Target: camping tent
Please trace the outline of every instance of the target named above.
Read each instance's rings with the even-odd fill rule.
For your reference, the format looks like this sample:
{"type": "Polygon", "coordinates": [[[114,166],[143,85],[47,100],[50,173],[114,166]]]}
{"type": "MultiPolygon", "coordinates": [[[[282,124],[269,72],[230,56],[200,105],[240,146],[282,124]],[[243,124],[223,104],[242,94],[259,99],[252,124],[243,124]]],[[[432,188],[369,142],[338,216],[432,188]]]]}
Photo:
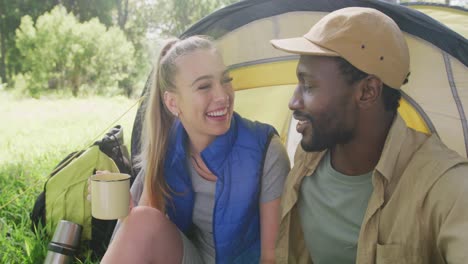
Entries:
{"type": "Polygon", "coordinates": [[[449,6],[441,4],[427,3],[404,3],[404,5],[417,10],[433,18],[456,32],[466,38],[468,37],[467,15],[467,10],[463,8],[454,6],[449,6]]]}
{"type": "MultiPolygon", "coordinates": [[[[399,111],[409,126],[426,133],[436,133],[448,146],[464,156],[468,154],[468,127],[466,118],[468,109],[468,42],[466,38],[468,21],[468,14],[467,10],[436,6],[414,6],[420,9],[431,10],[442,20],[446,20],[447,26],[460,25],[456,27],[463,36],[453,31],[436,20],[412,8],[378,1],[349,0],[248,0],[242,1],[214,12],[189,28],[181,37],[200,34],[214,37],[230,70],[234,80],[233,84],[236,90],[235,110],[245,117],[272,124],[278,131],[286,144],[291,157],[300,139],[287,106],[290,97],[297,82],[295,72],[298,56],[284,53],[273,48],[269,43],[270,39],[300,36],[307,32],[311,26],[327,13],[344,7],[359,6],[376,8],[394,19],[404,33],[410,48],[411,64],[411,74],[408,84],[403,86],[403,97],[399,111]]],[[[140,133],[142,111],[138,113],[133,133],[140,133]]],[[[134,135],[132,139],[132,153],[138,152],[138,136],[134,135]]]]}

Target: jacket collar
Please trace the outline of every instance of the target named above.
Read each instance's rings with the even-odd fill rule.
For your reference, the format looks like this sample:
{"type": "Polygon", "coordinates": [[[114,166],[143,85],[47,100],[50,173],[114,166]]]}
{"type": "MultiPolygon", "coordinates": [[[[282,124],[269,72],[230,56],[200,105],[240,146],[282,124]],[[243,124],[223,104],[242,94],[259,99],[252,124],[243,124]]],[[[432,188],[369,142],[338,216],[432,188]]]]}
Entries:
{"type": "Polygon", "coordinates": [[[391,181],[392,177],[395,173],[394,172],[404,141],[405,141],[408,128],[405,122],[399,114],[397,114],[389,131],[382,152],[381,156],[377,164],[375,169],[389,182],[391,181]]]}
{"type": "MultiPolygon", "coordinates": [[[[231,152],[234,144],[237,138],[237,133],[238,121],[237,121],[240,117],[236,112],[231,119],[231,124],[229,130],[224,134],[219,136],[206,148],[201,152],[201,156],[208,167],[212,172],[218,172],[231,152]]],[[[219,178],[223,174],[217,175],[219,178]]]]}
{"type": "MultiPolygon", "coordinates": [[[[229,130],[224,134],[219,136],[206,148],[201,152],[201,156],[208,167],[212,172],[216,172],[222,165],[230,153],[237,137],[237,132],[238,120],[240,117],[236,112],[231,119],[231,124],[229,130]]],[[[168,152],[171,158],[172,156],[171,165],[175,166],[174,163],[179,162],[187,157],[187,152],[186,148],[189,140],[187,133],[181,122],[178,119],[174,124],[172,131],[172,139],[170,144],[168,147],[168,152]]]]}

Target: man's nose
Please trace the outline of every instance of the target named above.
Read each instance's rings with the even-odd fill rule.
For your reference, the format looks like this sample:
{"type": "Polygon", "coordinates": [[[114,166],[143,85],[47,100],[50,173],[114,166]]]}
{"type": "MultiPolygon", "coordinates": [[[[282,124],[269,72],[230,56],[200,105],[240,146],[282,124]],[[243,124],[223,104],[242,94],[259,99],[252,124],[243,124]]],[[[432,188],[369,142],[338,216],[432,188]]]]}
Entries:
{"type": "Polygon", "coordinates": [[[301,95],[300,93],[300,89],[299,85],[297,85],[294,91],[293,95],[290,100],[288,106],[291,110],[296,110],[302,108],[303,104],[303,100],[301,95]]]}

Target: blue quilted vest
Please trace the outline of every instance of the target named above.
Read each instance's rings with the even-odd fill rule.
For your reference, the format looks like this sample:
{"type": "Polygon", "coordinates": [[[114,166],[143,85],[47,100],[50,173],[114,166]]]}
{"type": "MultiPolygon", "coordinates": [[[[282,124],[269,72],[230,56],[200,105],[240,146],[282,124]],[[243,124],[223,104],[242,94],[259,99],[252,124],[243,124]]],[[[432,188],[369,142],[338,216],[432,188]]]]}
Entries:
{"type": "MultiPolygon", "coordinates": [[[[276,131],[272,126],[247,120],[234,113],[229,130],[223,135],[217,137],[201,154],[206,166],[217,176],[213,220],[213,231],[216,253],[216,263],[259,263],[260,257],[260,235],[259,198],[264,159],[270,139],[276,131]]],[[[176,122],[169,145],[164,168],[164,177],[171,191],[171,199],[167,201],[166,211],[170,219],[182,231],[187,234],[191,231],[192,223],[192,212],[194,204],[194,194],[187,164],[187,154],[185,148],[188,138],[186,132],[181,123],[176,122]]]]}

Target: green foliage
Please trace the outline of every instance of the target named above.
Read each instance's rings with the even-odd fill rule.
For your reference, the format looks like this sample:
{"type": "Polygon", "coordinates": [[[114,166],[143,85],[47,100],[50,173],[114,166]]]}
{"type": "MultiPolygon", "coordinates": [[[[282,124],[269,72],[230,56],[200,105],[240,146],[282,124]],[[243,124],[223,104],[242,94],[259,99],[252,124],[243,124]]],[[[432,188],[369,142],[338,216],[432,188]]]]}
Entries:
{"type": "Polygon", "coordinates": [[[216,9],[236,1],[234,0],[103,0],[98,1],[86,0],[46,0],[38,2],[32,0],[10,1],[0,0],[0,78],[7,83],[6,90],[13,90],[16,94],[23,93],[37,98],[42,95],[52,93],[62,95],[71,94],[75,95],[98,94],[123,94],[130,96],[137,94],[136,90],[143,87],[160,44],[158,38],[179,35],[192,24],[216,9]],[[57,2],[64,6],[52,8],[57,2]],[[117,27],[124,32],[118,32],[117,27]]]}
{"type": "MultiPolygon", "coordinates": [[[[4,209],[0,210],[0,242],[2,245],[2,249],[0,253],[0,263],[34,263],[33,258],[39,260],[45,257],[47,244],[40,241],[47,236],[43,235],[36,235],[29,230],[30,223],[28,217],[31,199],[33,199],[32,195],[18,197],[14,204],[9,205],[4,209]]],[[[0,183],[2,187],[0,194],[0,200],[2,205],[8,200],[16,196],[18,191],[25,191],[29,185],[35,184],[29,176],[28,169],[23,169],[21,164],[7,163],[0,166],[0,183]]],[[[42,188],[41,184],[36,184],[35,188],[30,189],[31,194],[36,193],[42,188]]]]}
{"type": "MultiPolygon", "coordinates": [[[[131,80],[136,80],[131,85],[139,87],[143,87],[147,77],[150,71],[150,67],[156,58],[161,43],[160,38],[165,38],[174,36],[178,36],[192,24],[212,12],[216,9],[237,1],[235,0],[196,0],[192,1],[184,0],[155,0],[151,1],[141,0],[128,0],[128,15],[124,29],[128,38],[133,44],[135,48],[135,67],[131,74],[131,80]]],[[[123,81],[121,85],[125,87],[125,83],[123,81]]]]}
{"type": "Polygon", "coordinates": [[[20,27],[16,30],[16,44],[22,56],[22,63],[24,74],[28,83],[28,91],[31,96],[38,97],[45,91],[49,91],[57,89],[69,88],[74,96],[80,94],[119,94],[120,91],[113,90],[117,83],[129,77],[129,73],[135,63],[133,58],[134,48],[131,42],[127,41],[123,32],[118,28],[112,26],[108,29],[95,18],[81,24],[73,14],[67,12],[63,7],[57,6],[51,11],[39,17],[35,25],[29,15],[22,18],[20,27]]]}
{"type": "Polygon", "coordinates": [[[55,4],[56,0],[43,0],[39,1],[33,0],[23,0],[19,1],[5,0],[0,0],[0,76],[3,82],[9,82],[10,77],[11,77],[21,69],[21,60],[18,59],[19,53],[15,46],[15,29],[19,26],[21,17],[27,14],[31,16],[34,19],[44,12],[51,9],[55,4]]]}
{"type": "Polygon", "coordinates": [[[26,15],[31,16],[34,21],[45,12],[50,10],[59,3],[65,6],[67,10],[73,13],[78,17],[80,21],[86,21],[92,18],[97,17],[99,21],[110,27],[113,23],[113,12],[116,7],[122,1],[128,0],[101,0],[97,1],[89,0],[43,0],[39,1],[35,0],[0,0],[0,66],[0,77],[5,82],[9,82],[11,77],[21,71],[21,61],[19,52],[15,45],[15,30],[19,27],[21,18],[26,15]]]}
{"type": "Polygon", "coordinates": [[[93,0],[63,0],[55,2],[61,4],[65,7],[67,11],[71,12],[82,22],[88,21],[93,18],[98,18],[100,22],[108,26],[112,26],[112,12],[116,5],[120,0],[101,0],[97,1],[93,0]]]}
{"type": "Polygon", "coordinates": [[[127,12],[127,18],[123,29],[129,41],[131,41],[135,49],[134,59],[135,61],[135,66],[131,69],[129,78],[119,83],[119,84],[124,90],[129,92],[128,96],[135,94],[135,87],[143,88],[150,71],[150,68],[153,62],[154,57],[151,53],[151,50],[154,49],[154,44],[149,41],[147,37],[148,29],[150,28],[153,18],[147,15],[152,14],[152,12],[147,11],[152,9],[152,5],[146,5],[147,2],[139,0],[129,1],[127,12]]]}
{"type": "Polygon", "coordinates": [[[168,0],[158,0],[154,1],[135,1],[141,6],[145,6],[139,11],[143,14],[139,17],[144,17],[150,30],[155,31],[165,36],[179,36],[191,25],[202,18],[208,15],[217,9],[239,1],[237,0],[168,0]]]}
{"type": "MultiPolygon", "coordinates": [[[[43,185],[48,175],[58,163],[69,153],[83,148],[94,141],[95,137],[102,138],[102,132],[135,102],[120,96],[107,99],[97,97],[85,99],[78,99],[42,100],[28,99],[17,100],[4,92],[0,92],[0,111],[2,115],[2,121],[0,125],[0,133],[2,137],[0,143],[0,263],[42,263],[47,252],[47,246],[51,238],[44,233],[43,228],[38,235],[31,231],[31,224],[29,216],[37,196],[43,189],[43,185]]],[[[132,126],[136,111],[135,107],[116,123],[121,124],[124,129],[125,143],[129,146],[132,126]]],[[[75,263],[93,263],[83,247],[80,256],[80,261],[76,260],[75,263]]]]}

